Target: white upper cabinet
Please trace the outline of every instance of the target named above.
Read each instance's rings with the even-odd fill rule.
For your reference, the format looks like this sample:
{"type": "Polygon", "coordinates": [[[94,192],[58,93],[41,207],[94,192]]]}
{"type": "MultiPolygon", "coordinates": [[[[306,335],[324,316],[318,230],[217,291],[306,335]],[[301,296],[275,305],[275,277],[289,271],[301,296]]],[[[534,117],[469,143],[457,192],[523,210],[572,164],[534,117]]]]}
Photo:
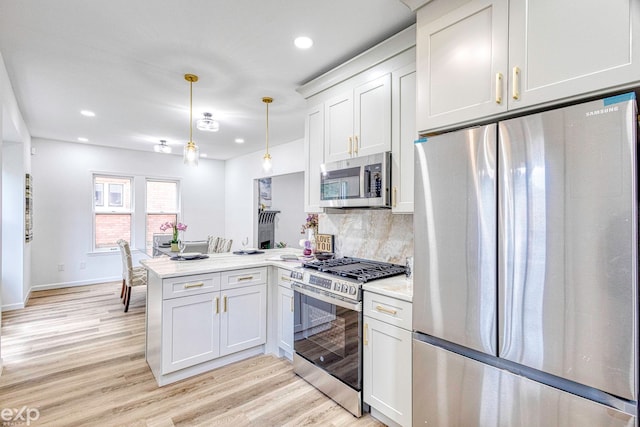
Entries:
{"type": "Polygon", "coordinates": [[[391,78],[388,73],[380,77],[361,85],[352,90],[339,95],[325,102],[325,158],[327,162],[343,160],[348,158],[390,151],[391,147],[391,78]]]}
{"type": "Polygon", "coordinates": [[[392,166],[391,170],[392,176],[391,204],[393,213],[413,213],[414,207],[414,184],[414,142],[417,137],[416,126],[416,71],[415,62],[392,72],[392,166]]]}
{"type": "Polygon", "coordinates": [[[468,3],[433,21],[424,23],[429,14],[426,8],[420,9],[418,16],[417,43],[417,57],[418,91],[417,110],[418,130],[425,131],[506,111],[507,105],[502,93],[506,83],[508,22],[508,0],[481,0],[468,3]]]}
{"type": "Polygon", "coordinates": [[[305,120],[305,138],[304,142],[305,170],[305,212],[322,212],[323,210],[320,206],[320,180],[321,166],[324,162],[324,104],[318,104],[310,108],[307,112],[305,120]]]}
{"type": "Polygon", "coordinates": [[[640,3],[636,0],[591,0],[575,2],[552,0],[538,0],[534,1],[512,0],[509,4],[509,48],[510,76],[514,76],[518,67],[519,77],[512,81],[509,88],[509,108],[514,109],[610,88],[640,80],[640,37],[633,38],[633,29],[640,32],[640,3]]]}
{"type": "Polygon", "coordinates": [[[551,0],[473,0],[434,19],[432,5],[424,6],[418,13],[417,47],[418,81],[418,131],[425,133],[459,127],[487,117],[498,116],[508,111],[552,104],[633,86],[640,80],[640,39],[633,43],[633,28],[640,28],[640,3],[635,0],[589,0],[578,2],[551,0]]]}

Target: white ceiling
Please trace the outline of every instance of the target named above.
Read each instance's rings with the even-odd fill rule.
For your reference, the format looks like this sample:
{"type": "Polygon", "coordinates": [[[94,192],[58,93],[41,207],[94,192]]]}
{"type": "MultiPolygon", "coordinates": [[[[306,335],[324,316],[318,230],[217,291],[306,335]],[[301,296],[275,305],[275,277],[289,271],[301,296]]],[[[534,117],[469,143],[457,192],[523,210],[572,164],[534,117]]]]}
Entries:
{"type": "Polygon", "coordinates": [[[0,48],[19,106],[32,137],[77,142],[77,137],[85,137],[93,144],[152,151],[155,144],[165,138],[178,154],[189,136],[189,84],[184,79],[184,73],[196,73],[201,80],[193,85],[194,119],[209,111],[220,123],[220,132],[208,133],[194,129],[194,140],[209,158],[226,159],[265,148],[265,106],[261,100],[264,95],[275,98],[269,109],[270,144],[275,145],[303,138],[305,101],[296,88],[414,23],[415,15],[399,0],[86,0],[0,0],[0,48]],[[305,52],[294,48],[293,38],[305,34],[314,40],[314,46],[305,52]],[[95,111],[96,117],[88,118],[79,114],[84,109],[95,111]],[[238,137],[246,139],[244,144],[233,143],[238,137]]]}

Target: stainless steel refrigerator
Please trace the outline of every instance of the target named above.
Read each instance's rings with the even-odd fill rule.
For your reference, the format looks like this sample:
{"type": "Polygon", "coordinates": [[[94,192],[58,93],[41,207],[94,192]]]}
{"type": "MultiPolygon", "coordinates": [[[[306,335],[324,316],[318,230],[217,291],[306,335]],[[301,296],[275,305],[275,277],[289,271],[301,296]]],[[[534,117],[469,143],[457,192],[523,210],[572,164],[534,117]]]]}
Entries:
{"type": "Polygon", "coordinates": [[[413,328],[413,426],[493,426],[608,426],[636,426],[638,409],[637,169],[636,154],[638,122],[635,95],[630,93],[427,138],[415,144],[415,228],[413,328]]]}

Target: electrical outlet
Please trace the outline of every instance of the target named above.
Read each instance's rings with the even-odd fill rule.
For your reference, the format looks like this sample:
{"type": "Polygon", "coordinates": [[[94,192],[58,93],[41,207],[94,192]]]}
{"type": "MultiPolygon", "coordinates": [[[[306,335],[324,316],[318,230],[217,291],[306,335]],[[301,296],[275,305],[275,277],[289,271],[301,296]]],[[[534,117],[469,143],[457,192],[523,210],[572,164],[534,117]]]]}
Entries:
{"type": "Polygon", "coordinates": [[[86,262],[82,261],[81,263],[80,261],[80,270],[82,270],[86,269],[86,262]]]}
{"type": "Polygon", "coordinates": [[[65,268],[64,264],[58,264],[58,271],[60,272],[64,271],[64,266],[65,268]]]}

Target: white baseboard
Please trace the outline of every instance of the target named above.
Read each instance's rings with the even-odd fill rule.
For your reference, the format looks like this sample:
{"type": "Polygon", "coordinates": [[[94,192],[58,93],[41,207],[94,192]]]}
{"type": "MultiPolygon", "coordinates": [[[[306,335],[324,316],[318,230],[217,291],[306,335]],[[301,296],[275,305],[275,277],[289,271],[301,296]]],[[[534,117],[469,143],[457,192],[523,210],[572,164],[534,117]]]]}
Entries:
{"type": "Polygon", "coordinates": [[[50,284],[34,285],[31,287],[31,291],[47,290],[52,289],[65,288],[70,287],[90,285],[103,283],[108,282],[122,281],[122,275],[117,276],[85,280],[81,281],[67,282],[54,283],[50,284]]]}
{"type": "Polygon", "coordinates": [[[8,311],[17,310],[25,308],[32,292],[35,291],[64,288],[97,284],[108,282],[121,281],[123,277],[119,276],[113,276],[115,277],[100,278],[81,281],[53,283],[51,284],[33,285],[29,290],[24,301],[22,303],[6,304],[2,305],[0,311],[8,311]]]}

